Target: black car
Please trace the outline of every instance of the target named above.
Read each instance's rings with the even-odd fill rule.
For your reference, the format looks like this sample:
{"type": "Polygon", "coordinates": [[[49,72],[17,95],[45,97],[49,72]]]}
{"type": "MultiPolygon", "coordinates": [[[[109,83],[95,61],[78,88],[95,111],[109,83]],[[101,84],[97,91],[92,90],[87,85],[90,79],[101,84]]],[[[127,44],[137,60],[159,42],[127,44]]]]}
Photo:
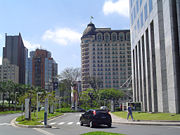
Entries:
{"type": "Polygon", "coordinates": [[[82,115],[80,118],[80,125],[83,126],[84,124],[89,125],[92,129],[92,127],[103,124],[104,125],[108,125],[106,126],[111,127],[112,122],[111,115],[110,116],[109,111],[105,110],[91,110],[93,109],[89,110],[83,114],[82,115]]]}

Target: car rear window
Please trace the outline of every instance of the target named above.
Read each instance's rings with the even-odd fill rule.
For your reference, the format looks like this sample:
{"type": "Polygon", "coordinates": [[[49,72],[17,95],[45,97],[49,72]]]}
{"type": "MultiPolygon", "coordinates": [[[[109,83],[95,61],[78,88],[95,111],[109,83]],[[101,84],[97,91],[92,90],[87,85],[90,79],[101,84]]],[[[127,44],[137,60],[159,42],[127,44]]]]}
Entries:
{"type": "Polygon", "coordinates": [[[96,110],[96,113],[99,114],[106,114],[109,113],[105,110],[96,110]]]}

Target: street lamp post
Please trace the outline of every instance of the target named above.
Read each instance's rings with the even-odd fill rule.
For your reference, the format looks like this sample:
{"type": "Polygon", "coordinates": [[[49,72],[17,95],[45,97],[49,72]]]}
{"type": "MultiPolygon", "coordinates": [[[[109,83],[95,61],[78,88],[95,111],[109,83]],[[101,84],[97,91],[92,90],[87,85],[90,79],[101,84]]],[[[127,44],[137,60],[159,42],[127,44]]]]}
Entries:
{"type": "Polygon", "coordinates": [[[39,109],[38,102],[38,95],[43,93],[41,92],[37,92],[37,120],[38,118],[38,107],[39,109]]]}
{"type": "Polygon", "coordinates": [[[16,94],[19,92],[15,92],[15,112],[16,110],[16,96],[17,98],[16,94]]]}
{"type": "Polygon", "coordinates": [[[93,94],[94,93],[88,93],[89,96],[91,100],[91,108],[92,106],[93,94]]]}

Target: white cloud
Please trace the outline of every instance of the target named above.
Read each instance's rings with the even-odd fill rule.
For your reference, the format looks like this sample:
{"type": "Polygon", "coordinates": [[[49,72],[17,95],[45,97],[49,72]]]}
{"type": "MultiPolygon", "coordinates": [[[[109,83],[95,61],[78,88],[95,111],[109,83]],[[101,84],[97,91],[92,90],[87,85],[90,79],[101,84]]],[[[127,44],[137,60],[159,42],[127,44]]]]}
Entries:
{"type": "Polygon", "coordinates": [[[82,35],[79,33],[69,28],[59,28],[61,29],[49,30],[48,30],[43,34],[42,39],[45,40],[49,40],[57,43],[61,45],[65,45],[65,46],[69,44],[70,43],[77,43],[75,42],[79,43],[80,41],[80,39],[82,35]]]}
{"type": "Polygon", "coordinates": [[[120,15],[127,17],[129,17],[129,0],[119,0],[115,2],[114,2],[111,0],[106,0],[106,1],[103,6],[103,11],[105,15],[113,14],[114,13],[118,13],[120,15]]]}
{"type": "Polygon", "coordinates": [[[36,49],[39,48],[40,48],[40,44],[34,44],[26,40],[23,40],[24,44],[27,49],[31,51],[36,49]]]}

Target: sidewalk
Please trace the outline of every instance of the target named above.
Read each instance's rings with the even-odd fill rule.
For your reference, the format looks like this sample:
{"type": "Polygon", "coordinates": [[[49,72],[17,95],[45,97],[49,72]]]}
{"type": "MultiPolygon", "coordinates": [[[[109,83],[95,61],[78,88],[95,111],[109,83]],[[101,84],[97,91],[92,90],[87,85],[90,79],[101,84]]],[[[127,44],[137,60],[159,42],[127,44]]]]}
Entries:
{"type": "Polygon", "coordinates": [[[124,119],[117,116],[111,113],[112,121],[113,123],[122,124],[137,125],[151,125],[166,126],[180,126],[180,122],[178,121],[173,122],[175,121],[135,121],[137,120],[133,121],[132,121],[130,117],[129,120],[124,119]]]}

